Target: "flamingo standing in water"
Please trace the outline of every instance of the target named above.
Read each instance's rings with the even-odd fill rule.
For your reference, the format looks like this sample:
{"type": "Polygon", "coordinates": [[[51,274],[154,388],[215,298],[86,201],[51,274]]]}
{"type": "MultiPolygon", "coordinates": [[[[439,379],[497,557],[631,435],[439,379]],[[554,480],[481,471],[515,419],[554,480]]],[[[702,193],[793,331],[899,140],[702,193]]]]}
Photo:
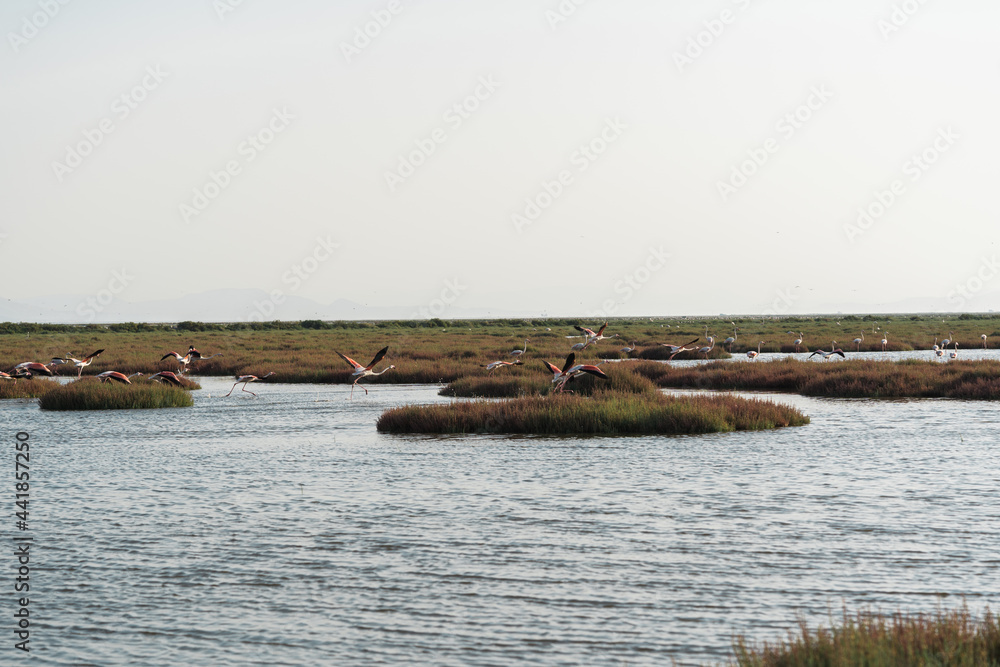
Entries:
{"type": "Polygon", "coordinates": [[[986,349],[987,345],[986,346],[987,340],[987,334],[982,334],[980,337],[982,341],[983,350],[984,349],[986,349]]]}
{"type": "Polygon", "coordinates": [[[943,340],[941,344],[942,349],[943,348],[947,348],[952,342],[951,336],[952,337],[953,336],[953,332],[949,331],[949,337],[943,340]]]}
{"type": "Polygon", "coordinates": [[[757,350],[748,350],[746,354],[748,358],[752,361],[758,357],[760,353],[760,349],[764,341],[760,341],[757,350]]]}
{"type": "Polygon", "coordinates": [[[619,349],[619,351],[627,355],[629,355],[637,349],[637,341],[632,341],[631,346],[627,346],[619,349]]]}
{"type": "Polygon", "coordinates": [[[954,360],[958,358],[958,343],[956,340],[953,344],[954,345],[954,349],[949,355],[950,360],[954,360]]]}
{"type": "Polygon", "coordinates": [[[860,352],[860,348],[862,344],[864,341],[864,333],[862,330],[860,338],[858,338],[854,339],[853,343],[857,345],[857,351],[860,352]]]}
{"type": "MultiPolygon", "coordinates": [[[[352,384],[351,397],[353,397],[354,386],[363,378],[370,375],[380,375],[395,368],[393,364],[379,372],[374,372],[372,368],[384,358],[388,350],[388,345],[377,352],[375,356],[367,366],[363,366],[352,359],[338,352],[336,353],[354,368],[354,370],[351,376],[356,378],[352,384]]],[[[367,396],[368,390],[363,386],[367,396]]]]}
{"type": "Polygon", "coordinates": [[[888,333],[887,330],[883,332],[883,337],[881,341],[882,349],[883,352],[886,351],[886,347],[888,343],[887,337],[888,333]]]}
{"type": "Polygon", "coordinates": [[[524,345],[524,349],[516,349],[510,352],[509,352],[508,356],[512,356],[518,358],[520,358],[526,351],[527,345],[530,339],[525,339],[524,345]]]}
{"type": "Polygon", "coordinates": [[[846,358],[846,356],[842,350],[836,347],[837,343],[836,341],[832,341],[832,350],[829,352],[819,349],[813,352],[809,357],[810,358],[818,354],[824,357],[824,359],[829,360],[834,356],[837,355],[841,356],[842,358],[846,358]]]}
{"type": "Polygon", "coordinates": [[[705,359],[707,360],[709,355],[714,348],[715,343],[714,338],[709,336],[708,339],[711,345],[702,347],[696,351],[700,354],[705,354],[705,359]]]}
{"type": "Polygon", "coordinates": [[[131,385],[131,378],[144,375],[140,372],[134,373],[128,376],[116,371],[106,371],[96,375],[102,383],[113,381],[131,385]]]}
{"type": "Polygon", "coordinates": [[[804,334],[800,332],[798,338],[794,340],[795,350],[796,354],[797,352],[798,354],[800,345],[803,343],[804,338],[804,334]]]}
{"type": "Polygon", "coordinates": [[[499,368],[516,365],[523,365],[523,361],[519,359],[512,362],[506,361],[495,361],[485,365],[480,366],[488,369],[488,374],[492,374],[493,371],[499,368]]]}
{"type": "Polygon", "coordinates": [[[596,366],[592,365],[575,365],[575,353],[570,353],[566,359],[563,368],[561,369],[546,361],[543,362],[548,370],[553,373],[553,378],[552,382],[556,385],[556,391],[563,392],[565,389],[565,385],[581,373],[587,373],[603,379],[608,379],[607,375],[596,366]]]}
{"type": "Polygon", "coordinates": [[[243,383],[242,391],[249,393],[256,397],[258,396],[254,392],[246,390],[246,385],[251,382],[263,380],[277,373],[269,372],[268,374],[262,377],[258,377],[253,375],[247,375],[239,376],[230,391],[224,396],[227,397],[231,394],[237,384],[243,383]]]}
{"type": "Polygon", "coordinates": [[[731,353],[732,351],[732,345],[737,341],[738,337],[738,330],[734,322],[733,322],[734,332],[733,336],[726,338],[723,342],[723,344],[728,346],[731,353]]]}
{"type": "Polygon", "coordinates": [[[78,378],[82,376],[82,372],[83,368],[91,364],[105,349],[100,349],[81,359],[77,359],[67,354],[66,360],[73,363],[78,369],[78,378]]]}

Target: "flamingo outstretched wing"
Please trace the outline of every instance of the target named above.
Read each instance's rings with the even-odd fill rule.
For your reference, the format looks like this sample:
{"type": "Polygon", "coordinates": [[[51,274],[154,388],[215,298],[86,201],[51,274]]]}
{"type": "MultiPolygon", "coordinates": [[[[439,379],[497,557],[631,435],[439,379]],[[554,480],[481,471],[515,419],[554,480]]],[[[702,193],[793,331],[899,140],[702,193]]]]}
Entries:
{"type": "Polygon", "coordinates": [[[593,337],[597,335],[594,331],[588,328],[582,327],[578,325],[574,325],[574,328],[579,331],[585,333],[589,337],[593,337]]]}
{"type": "Polygon", "coordinates": [[[160,361],[161,361],[172,358],[179,360],[182,359],[182,356],[175,352],[169,352],[160,359],[160,361]]]}
{"type": "Polygon", "coordinates": [[[581,365],[576,368],[576,370],[590,374],[604,379],[608,379],[608,377],[601,369],[596,366],[592,365],[581,365]]]}
{"type": "Polygon", "coordinates": [[[92,353],[83,359],[83,361],[90,361],[97,357],[106,350],[100,349],[92,353]]]}
{"type": "Polygon", "coordinates": [[[567,357],[565,363],[563,367],[562,372],[568,372],[573,366],[575,362],[575,353],[570,353],[567,357]]]}
{"type": "Polygon", "coordinates": [[[560,374],[562,372],[559,368],[552,364],[546,361],[543,361],[547,370],[556,375],[560,374]]]}
{"type": "Polygon", "coordinates": [[[357,362],[351,358],[341,353],[337,352],[337,354],[355,369],[360,369],[365,368],[357,362]]]}
{"type": "Polygon", "coordinates": [[[388,345],[377,352],[375,356],[372,360],[369,365],[365,367],[368,370],[370,370],[378,363],[384,358],[388,350],[388,345]]]}

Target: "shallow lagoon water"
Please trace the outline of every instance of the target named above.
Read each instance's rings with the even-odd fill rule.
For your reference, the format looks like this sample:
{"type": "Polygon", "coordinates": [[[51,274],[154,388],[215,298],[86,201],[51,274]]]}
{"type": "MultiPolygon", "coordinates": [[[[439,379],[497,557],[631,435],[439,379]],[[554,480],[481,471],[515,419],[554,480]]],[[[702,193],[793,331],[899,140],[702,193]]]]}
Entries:
{"type": "Polygon", "coordinates": [[[930,611],[966,601],[974,611],[1000,599],[1000,465],[996,442],[1000,405],[984,402],[835,400],[775,395],[813,417],[809,426],[772,432],[647,438],[415,437],[378,435],[374,422],[387,406],[445,401],[435,387],[378,385],[348,401],[349,386],[249,385],[260,397],[228,391],[232,380],[204,377],[190,409],[87,413],[46,413],[33,402],[4,401],[0,421],[12,444],[16,429],[31,433],[33,565],[33,656],[41,664],[247,665],[520,664],[524,665],[709,663],[726,660],[734,633],[775,640],[802,617],[814,623],[839,615],[841,606],[930,611]]]}

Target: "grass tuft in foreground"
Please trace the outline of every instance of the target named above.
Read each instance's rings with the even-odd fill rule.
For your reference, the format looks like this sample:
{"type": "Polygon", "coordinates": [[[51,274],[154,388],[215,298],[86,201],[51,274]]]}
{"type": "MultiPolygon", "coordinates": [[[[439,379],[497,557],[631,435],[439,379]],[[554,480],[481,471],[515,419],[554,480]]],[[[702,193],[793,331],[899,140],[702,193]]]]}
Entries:
{"type": "Polygon", "coordinates": [[[35,398],[40,397],[53,390],[57,389],[59,384],[51,380],[33,379],[27,380],[21,378],[15,382],[14,380],[0,380],[0,399],[14,399],[35,398]]]}
{"type": "Polygon", "coordinates": [[[817,665],[868,665],[873,667],[903,665],[943,665],[1000,666],[1000,620],[987,609],[983,619],[974,619],[965,606],[958,610],[941,611],[933,615],[917,615],[861,613],[851,616],[845,610],[839,626],[811,630],[803,621],[798,633],[790,633],[787,642],[749,644],[744,637],[736,637],[733,646],[737,664],[746,667],[811,667],[817,665]]]}
{"type": "Polygon", "coordinates": [[[193,405],[193,399],[187,389],[150,382],[135,382],[131,385],[115,383],[102,383],[96,380],[86,379],[69,383],[45,394],[40,399],[41,409],[59,411],[76,410],[150,409],[154,408],[189,407],[193,405]]]}
{"type": "Polygon", "coordinates": [[[793,408],[767,401],[726,396],[670,397],[656,393],[642,394],[608,391],[595,393],[592,397],[565,394],[494,401],[455,402],[447,405],[407,406],[388,410],[378,419],[377,428],[380,432],[399,433],[458,434],[481,433],[553,435],[664,435],[696,434],[742,430],[761,430],[809,423],[809,418],[793,408]]]}

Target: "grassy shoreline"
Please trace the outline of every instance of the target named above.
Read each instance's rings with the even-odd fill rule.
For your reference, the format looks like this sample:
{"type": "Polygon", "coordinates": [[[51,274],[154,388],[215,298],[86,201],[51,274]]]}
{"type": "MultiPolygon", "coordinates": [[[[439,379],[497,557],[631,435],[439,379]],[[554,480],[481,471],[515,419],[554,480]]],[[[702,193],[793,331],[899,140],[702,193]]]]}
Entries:
{"type": "Polygon", "coordinates": [[[956,610],[940,610],[934,614],[889,614],[860,612],[850,615],[845,608],[840,622],[812,629],[804,622],[800,622],[798,632],[790,632],[786,641],[754,643],[739,635],[733,642],[736,666],[744,667],[809,667],[817,665],[973,665],[992,666],[1000,665],[1000,620],[987,608],[981,618],[975,618],[964,605],[956,610]]]}
{"type": "Polygon", "coordinates": [[[969,400],[1000,400],[1000,361],[963,361],[944,363],[909,361],[900,362],[852,360],[836,363],[817,363],[788,359],[763,363],[712,363],[696,367],[674,367],[663,364],[636,364],[634,370],[664,388],[786,392],[819,397],[893,399],[898,398],[949,398],[969,400]]]}
{"type": "MultiPolygon", "coordinates": [[[[321,323],[317,322],[218,325],[188,322],[172,327],[165,325],[1,325],[0,342],[0,369],[6,370],[25,360],[44,362],[73,353],[78,357],[100,347],[107,351],[85,370],[86,375],[114,369],[127,374],[178,369],[174,360],[159,361],[168,351],[184,352],[192,343],[206,355],[220,351],[222,356],[191,364],[192,375],[231,376],[275,372],[277,382],[347,383],[350,370],[335,354],[338,350],[365,364],[374,352],[387,344],[390,349],[384,364],[396,364],[394,370],[363,382],[435,384],[482,372],[480,366],[496,360],[513,358],[508,354],[529,339],[523,370],[536,370],[542,359],[558,364],[581,339],[572,324],[594,325],[584,319],[497,320],[321,323]]],[[[735,333],[727,318],[624,318],[611,320],[606,333],[620,337],[592,345],[577,354],[580,363],[616,358],[661,359],[670,352],[658,343],[686,343],[696,337],[705,346],[705,325],[717,341],[710,358],[737,357],[763,340],[762,352],[793,351],[797,331],[805,334],[801,350],[828,349],[833,339],[848,353],[858,349],[851,341],[865,331],[863,350],[881,350],[881,339],[888,328],[888,350],[929,349],[937,336],[939,342],[951,332],[962,350],[982,347],[981,333],[987,335],[986,347],[1000,348],[1000,316],[894,316],[888,317],[850,316],[735,319],[737,340],[729,346],[723,340],[735,333]],[[639,342],[633,353],[619,351],[633,341],[639,342]]],[[[76,375],[76,369],[64,365],[57,368],[59,375],[76,375]]],[[[676,359],[704,357],[690,352],[676,359]]],[[[501,368],[494,375],[514,370],[501,368]]]]}

